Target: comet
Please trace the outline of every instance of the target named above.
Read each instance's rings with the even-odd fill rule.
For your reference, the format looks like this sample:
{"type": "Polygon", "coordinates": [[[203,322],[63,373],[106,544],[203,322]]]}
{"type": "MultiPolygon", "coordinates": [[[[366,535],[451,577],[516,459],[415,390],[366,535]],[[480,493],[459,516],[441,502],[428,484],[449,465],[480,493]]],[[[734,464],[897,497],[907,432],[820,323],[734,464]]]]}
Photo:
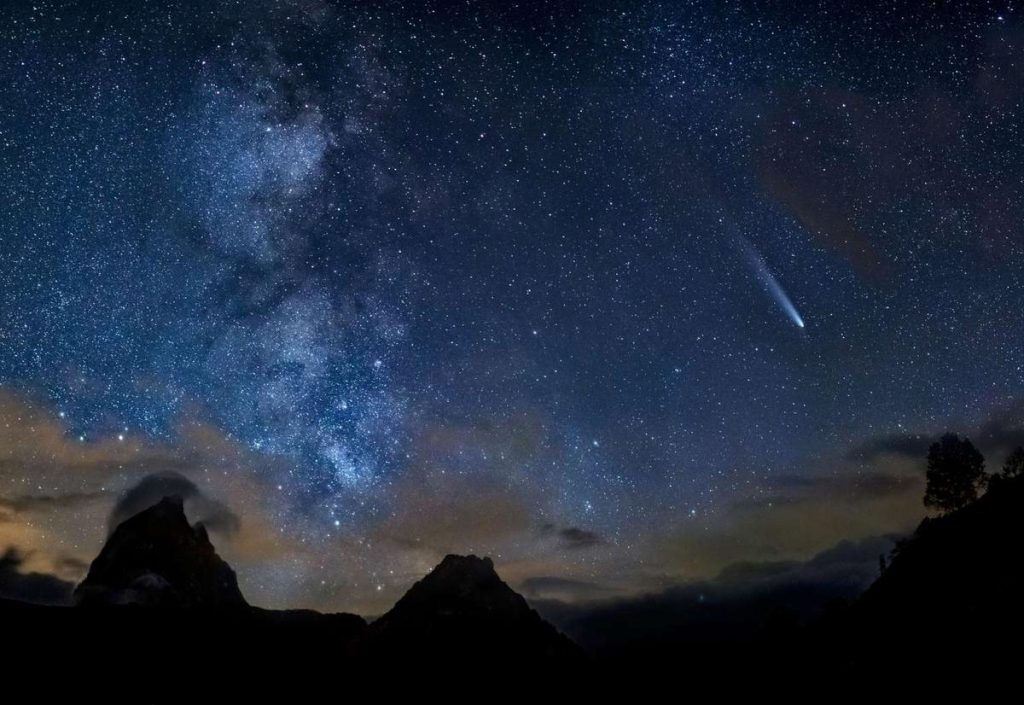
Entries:
{"type": "Polygon", "coordinates": [[[776,278],[771,272],[764,260],[754,246],[746,238],[738,237],[740,246],[756,276],[770,296],[775,300],[794,324],[803,330],[805,324],[800,314],[783,288],[776,278]]]}

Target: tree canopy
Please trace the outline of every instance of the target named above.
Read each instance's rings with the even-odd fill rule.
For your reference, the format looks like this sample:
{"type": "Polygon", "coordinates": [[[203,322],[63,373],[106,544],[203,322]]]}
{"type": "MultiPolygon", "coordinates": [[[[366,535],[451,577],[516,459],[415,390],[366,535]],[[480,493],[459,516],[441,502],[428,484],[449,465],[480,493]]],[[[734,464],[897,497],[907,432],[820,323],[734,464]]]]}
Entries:
{"type": "Polygon", "coordinates": [[[1002,477],[1007,478],[1016,477],[1024,474],[1024,447],[1017,447],[1006,459],[1002,468],[1002,477]]]}
{"type": "Polygon", "coordinates": [[[960,508],[976,499],[979,491],[985,484],[984,458],[968,438],[961,439],[957,434],[949,433],[930,446],[927,459],[926,486],[924,505],[945,512],[950,512],[960,508]]]}

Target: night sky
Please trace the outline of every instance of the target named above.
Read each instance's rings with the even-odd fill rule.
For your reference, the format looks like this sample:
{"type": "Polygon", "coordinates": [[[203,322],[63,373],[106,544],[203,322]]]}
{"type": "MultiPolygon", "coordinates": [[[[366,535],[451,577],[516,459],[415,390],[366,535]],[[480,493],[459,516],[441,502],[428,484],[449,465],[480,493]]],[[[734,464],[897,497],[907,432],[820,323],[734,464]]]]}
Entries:
{"type": "Polygon", "coordinates": [[[642,592],[712,576],[734,562],[807,558],[840,542],[905,531],[922,518],[923,457],[929,441],[946,429],[971,435],[996,467],[1024,424],[1024,151],[1024,23],[1012,4],[707,2],[62,2],[8,0],[0,12],[0,546],[19,550],[26,569],[77,581],[102,543],[119,500],[131,487],[184,489],[191,519],[208,521],[218,550],[238,571],[242,590],[254,604],[380,612],[447,552],[489,554],[510,584],[568,600],[642,592]]]}

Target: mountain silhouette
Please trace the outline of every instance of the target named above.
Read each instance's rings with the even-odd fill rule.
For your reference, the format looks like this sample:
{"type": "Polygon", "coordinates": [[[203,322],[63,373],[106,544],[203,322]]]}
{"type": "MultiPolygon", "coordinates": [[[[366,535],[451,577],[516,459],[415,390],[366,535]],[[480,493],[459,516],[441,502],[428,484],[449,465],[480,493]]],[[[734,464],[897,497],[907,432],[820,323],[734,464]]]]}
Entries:
{"type": "Polygon", "coordinates": [[[431,573],[413,585],[391,610],[370,625],[361,646],[369,656],[386,655],[392,658],[415,658],[426,661],[454,658],[463,663],[488,664],[528,664],[569,665],[583,663],[583,651],[543,619],[522,597],[499,578],[489,557],[447,555],[431,573]]]}
{"type": "Polygon", "coordinates": [[[246,602],[238,586],[235,572],[217,554],[202,524],[191,526],[186,517],[181,496],[164,497],[156,504],[127,519],[116,528],[91,566],[86,577],[75,590],[75,599],[80,606],[131,604],[172,607],[247,607],[246,602]]]}
{"type": "MultiPolygon", "coordinates": [[[[189,694],[198,682],[229,684],[232,692],[261,695],[286,685],[289,693],[333,693],[339,669],[350,675],[458,672],[461,676],[551,674],[588,684],[626,675],[646,663],[650,679],[676,675],[678,663],[687,663],[692,680],[735,687],[792,688],[796,673],[803,687],[839,682],[884,684],[916,678],[923,682],[981,664],[989,681],[1014,672],[1017,651],[997,646],[1012,640],[1024,625],[1024,566],[1019,548],[1024,531],[1024,476],[995,483],[979,500],[948,515],[924,520],[910,538],[902,541],[878,579],[848,606],[836,605],[808,624],[777,611],[780,601],[751,598],[728,614],[719,614],[728,604],[706,612],[710,620],[689,631],[689,640],[624,641],[635,654],[595,660],[544,619],[498,575],[489,557],[448,555],[381,617],[369,623],[353,614],[323,614],[307,610],[266,610],[247,605],[231,568],[217,554],[203,526],[188,524],[179,498],[165,498],[117,526],[76,591],[77,607],[53,607],[0,599],[0,620],[9,643],[18,645],[8,672],[26,674],[38,665],[91,683],[99,673],[111,673],[122,686],[129,682],[153,701],[151,683],[161,683],[167,694],[189,694]],[[736,619],[767,625],[754,636],[729,635],[736,619]]],[[[646,601],[648,611],[622,611],[622,619],[657,619],[659,602],[646,601]]],[[[614,621],[604,620],[608,640],[628,639],[614,621]]]]}
{"type": "MultiPolygon", "coordinates": [[[[235,696],[242,693],[262,699],[274,692],[320,694],[333,692],[339,667],[364,674],[442,666],[476,667],[466,675],[525,666],[549,667],[547,671],[585,664],[584,652],[531,609],[524,599],[499,578],[489,558],[450,555],[406,593],[389,612],[369,625],[360,616],[344,613],[324,614],[309,610],[269,610],[249,606],[239,588],[234,571],[217,554],[203,525],[189,525],[179,497],[167,497],[117,525],[74,593],[76,605],[55,607],[0,599],[0,621],[8,640],[22,647],[10,664],[26,673],[57,668],[82,682],[93,682],[98,673],[108,673],[125,692],[142,692],[149,701],[197,696],[198,683],[229,685],[210,692],[235,696]]],[[[199,696],[212,695],[199,687],[199,696]]]]}

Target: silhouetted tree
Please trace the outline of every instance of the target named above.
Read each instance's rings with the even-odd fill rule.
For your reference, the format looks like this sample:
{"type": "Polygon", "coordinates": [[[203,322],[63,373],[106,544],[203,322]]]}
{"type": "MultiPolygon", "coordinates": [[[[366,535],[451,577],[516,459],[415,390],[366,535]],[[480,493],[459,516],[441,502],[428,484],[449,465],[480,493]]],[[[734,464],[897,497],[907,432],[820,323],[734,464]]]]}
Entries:
{"type": "Polygon", "coordinates": [[[1006,459],[1002,468],[1002,478],[1008,478],[1024,475],[1024,447],[1017,447],[1006,459]]]}
{"type": "Polygon", "coordinates": [[[951,512],[964,506],[977,498],[979,489],[985,485],[984,459],[982,455],[967,438],[961,440],[957,434],[948,433],[930,447],[927,458],[926,487],[924,502],[926,506],[936,508],[944,512],[951,512]]]}

